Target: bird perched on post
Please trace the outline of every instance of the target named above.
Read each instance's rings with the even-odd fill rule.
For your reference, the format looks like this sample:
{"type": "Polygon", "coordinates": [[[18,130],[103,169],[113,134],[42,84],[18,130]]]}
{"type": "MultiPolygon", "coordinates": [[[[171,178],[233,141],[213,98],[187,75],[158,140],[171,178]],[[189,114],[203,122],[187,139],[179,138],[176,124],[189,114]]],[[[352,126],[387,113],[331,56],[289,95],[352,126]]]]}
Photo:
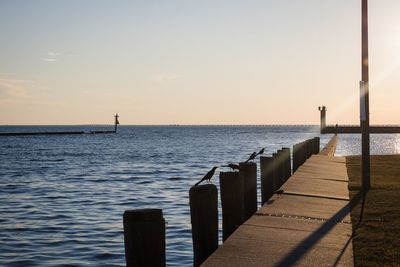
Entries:
{"type": "Polygon", "coordinates": [[[256,151],[255,153],[254,151],[250,156],[244,163],[246,163],[250,161],[250,160],[254,160],[257,155],[256,151]]]}
{"type": "Polygon", "coordinates": [[[193,186],[195,186],[199,185],[201,182],[206,181],[210,182],[210,181],[213,176],[215,172],[218,167],[214,167],[209,171],[208,171],[204,177],[193,186]]]}
{"type": "Polygon", "coordinates": [[[238,164],[227,164],[229,165],[224,165],[221,167],[228,167],[232,169],[233,170],[240,170],[240,168],[238,164]]]}
{"type": "Polygon", "coordinates": [[[257,154],[256,156],[259,155],[263,154],[265,149],[266,148],[262,148],[257,154]]]}

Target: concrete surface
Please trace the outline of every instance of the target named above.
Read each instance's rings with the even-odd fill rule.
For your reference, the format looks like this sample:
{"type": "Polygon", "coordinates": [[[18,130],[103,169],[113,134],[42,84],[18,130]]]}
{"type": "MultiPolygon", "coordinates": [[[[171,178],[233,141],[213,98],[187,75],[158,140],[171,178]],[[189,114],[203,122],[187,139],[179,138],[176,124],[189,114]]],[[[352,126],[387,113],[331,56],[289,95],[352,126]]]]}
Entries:
{"type": "Polygon", "coordinates": [[[345,159],[341,157],[332,157],[336,147],[337,138],[334,137],[322,154],[312,156],[295,172],[281,188],[283,193],[275,195],[248,220],[242,225],[204,262],[202,266],[338,266],[353,266],[353,252],[351,236],[352,232],[349,203],[348,180],[345,159]]]}

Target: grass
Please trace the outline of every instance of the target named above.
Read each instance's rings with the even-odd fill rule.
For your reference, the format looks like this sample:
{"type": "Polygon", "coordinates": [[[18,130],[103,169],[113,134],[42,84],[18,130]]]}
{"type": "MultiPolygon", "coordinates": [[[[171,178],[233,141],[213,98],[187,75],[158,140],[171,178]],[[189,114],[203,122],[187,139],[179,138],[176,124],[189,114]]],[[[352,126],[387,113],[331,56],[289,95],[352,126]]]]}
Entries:
{"type": "MultiPolygon", "coordinates": [[[[365,208],[363,218],[361,222],[355,230],[353,242],[353,246],[355,262],[355,266],[400,266],[400,155],[375,155],[371,157],[371,188],[366,197],[365,208]]],[[[354,197],[360,188],[360,156],[348,156],[346,158],[349,181],[350,197],[354,197]]],[[[354,207],[351,213],[353,227],[357,226],[359,219],[361,206],[361,202],[354,207]]]]}

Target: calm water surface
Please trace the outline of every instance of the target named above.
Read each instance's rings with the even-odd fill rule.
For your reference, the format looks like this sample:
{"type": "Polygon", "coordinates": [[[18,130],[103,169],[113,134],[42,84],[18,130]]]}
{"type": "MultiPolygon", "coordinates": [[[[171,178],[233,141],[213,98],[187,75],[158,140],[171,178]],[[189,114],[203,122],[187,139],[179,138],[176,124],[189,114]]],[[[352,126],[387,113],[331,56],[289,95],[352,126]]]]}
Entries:
{"type": "MultiPolygon", "coordinates": [[[[267,155],[285,146],[290,147],[296,143],[318,135],[318,127],[308,126],[195,126],[121,126],[118,134],[86,135],[0,137],[0,265],[7,266],[125,266],[122,221],[122,214],[126,209],[149,208],[162,208],[167,222],[167,261],[169,266],[190,266],[192,262],[191,230],[188,200],[188,190],[211,166],[242,161],[251,153],[265,146],[267,155]]],[[[371,139],[372,153],[379,154],[400,153],[400,135],[373,135],[371,139]]],[[[360,149],[360,135],[341,135],[337,155],[359,154],[360,149]]],[[[94,127],[10,127],[2,126],[0,131],[61,131],[94,130],[94,127]]],[[[325,144],[332,135],[323,135],[320,144],[325,144]]],[[[213,181],[218,184],[218,172],[213,181]]]]}

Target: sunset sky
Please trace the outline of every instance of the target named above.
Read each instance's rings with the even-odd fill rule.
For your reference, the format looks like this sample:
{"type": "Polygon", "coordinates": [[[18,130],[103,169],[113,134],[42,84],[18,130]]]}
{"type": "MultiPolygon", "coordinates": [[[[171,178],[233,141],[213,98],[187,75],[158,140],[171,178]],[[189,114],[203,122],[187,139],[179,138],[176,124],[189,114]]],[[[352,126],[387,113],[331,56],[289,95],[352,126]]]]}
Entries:
{"type": "MultiPolygon", "coordinates": [[[[328,106],[327,123],[359,123],[359,81],[361,77],[361,0],[338,0],[332,1],[310,0],[211,1],[168,0],[158,1],[47,0],[1,0],[0,5],[0,125],[19,124],[83,124],[112,123],[114,113],[119,112],[121,124],[319,124],[318,105],[328,106]]],[[[400,124],[400,0],[395,0],[369,1],[370,47],[370,100],[371,124],[400,124]]]]}

